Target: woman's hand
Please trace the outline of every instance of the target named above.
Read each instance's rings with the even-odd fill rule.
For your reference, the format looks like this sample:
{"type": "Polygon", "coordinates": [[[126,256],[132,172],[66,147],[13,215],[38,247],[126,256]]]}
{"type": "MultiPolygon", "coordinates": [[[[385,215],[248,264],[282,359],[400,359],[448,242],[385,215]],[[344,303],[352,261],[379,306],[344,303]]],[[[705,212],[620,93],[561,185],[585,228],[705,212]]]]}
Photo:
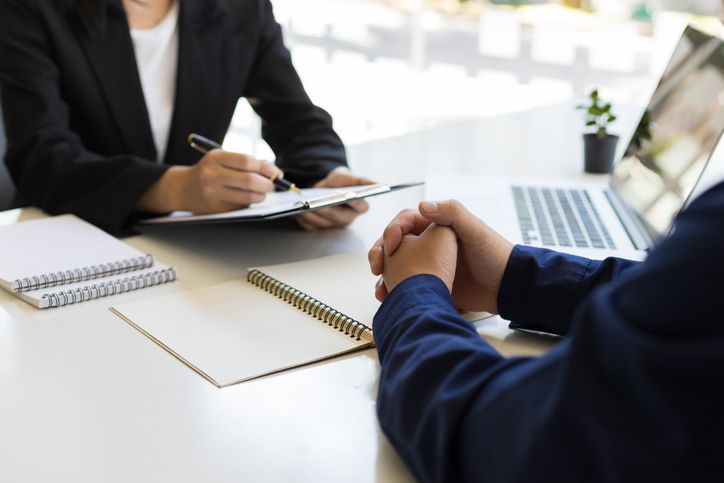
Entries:
{"type": "MultiPolygon", "coordinates": [[[[323,228],[343,227],[350,224],[361,214],[365,213],[369,207],[365,200],[354,200],[343,205],[324,208],[315,211],[304,213],[296,217],[296,219],[300,226],[306,230],[313,230],[323,228]]],[[[346,168],[337,168],[329,173],[326,177],[315,184],[314,187],[318,188],[329,187],[339,187],[374,184],[375,182],[369,179],[355,176],[346,168]]]]}
{"type": "Polygon", "coordinates": [[[458,243],[457,256],[457,264],[452,290],[453,301],[459,309],[471,311],[486,311],[492,313],[498,313],[497,300],[500,285],[513,245],[482,221],[474,216],[460,202],[452,200],[439,202],[421,202],[419,208],[419,212],[408,210],[402,212],[394,218],[385,230],[382,236],[369,251],[369,259],[372,272],[383,277],[376,287],[375,292],[377,298],[382,301],[391,289],[388,285],[385,276],[386,265],[407,236],[422,234],[432,223],[443,226],[449,226],[456,234],[458,243]]]}
{"type": "Polygon", "coordinates": [[[139,201],[137,208],[142,211],[155,212],[169,212],[179,210],[190,211],[196,213],[214,213],[239,209],[264,200],[267,193],[274,191],[274,185],[270,178],[283,175],[281,170],[268,161],[259,160],[249,155],[234,153],[216,149],[208,152],[194,166],[173,166],[147,191],[139,201]]]}

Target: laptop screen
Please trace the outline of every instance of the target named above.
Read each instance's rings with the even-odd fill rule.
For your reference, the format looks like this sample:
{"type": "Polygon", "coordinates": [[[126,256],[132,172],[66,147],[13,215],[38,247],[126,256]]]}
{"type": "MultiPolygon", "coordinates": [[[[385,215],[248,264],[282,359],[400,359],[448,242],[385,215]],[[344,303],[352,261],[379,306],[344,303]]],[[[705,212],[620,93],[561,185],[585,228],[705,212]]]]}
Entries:
{"type": "Polygon", "coordinates": [[[694,189],[724,129],[724,49],[722,40],[689,27],[684,32],[625,152],[622,160],[617,163],[611,179],[611,186],[645,224],[655,238],[666,235],[674,219],[694,189]]]}

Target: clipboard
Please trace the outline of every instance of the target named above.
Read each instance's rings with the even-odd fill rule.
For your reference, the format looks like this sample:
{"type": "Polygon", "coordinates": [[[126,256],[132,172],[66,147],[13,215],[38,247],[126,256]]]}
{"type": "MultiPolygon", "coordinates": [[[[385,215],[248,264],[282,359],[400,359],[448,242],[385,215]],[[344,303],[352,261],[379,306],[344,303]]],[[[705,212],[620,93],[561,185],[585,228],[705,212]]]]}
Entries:
{"type": "Polygon", "coordinates": [[[164,216],[142,219],[137,223],[146,225],[157,224],[202,224],[228,222],[256,222],[287,217],[332,206],[341,205],[357,199],[363,199],[395,191],[424,185],[424,181],[393,185],[379,184],[333,188],[304,188],[299,195],[289,191],[269,193],[263,202],[255,204],[243,209],[219,213],[196,215],[190,212],[178,211],[164,216]]]}

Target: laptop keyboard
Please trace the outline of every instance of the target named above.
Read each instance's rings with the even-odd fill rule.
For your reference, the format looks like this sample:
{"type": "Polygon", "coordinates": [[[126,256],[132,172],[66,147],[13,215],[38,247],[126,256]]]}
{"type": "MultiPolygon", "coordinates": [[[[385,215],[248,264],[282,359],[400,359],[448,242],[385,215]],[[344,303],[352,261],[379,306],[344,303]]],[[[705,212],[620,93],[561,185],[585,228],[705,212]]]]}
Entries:
{"type": "Polygon", "coordinates": [[[567,189],[559,189],[513,186],[512,191],[524,243],[534,245],[605,249],[606,248],[615,249],[616,247],[589,195],[585,190],[567,189]]]}

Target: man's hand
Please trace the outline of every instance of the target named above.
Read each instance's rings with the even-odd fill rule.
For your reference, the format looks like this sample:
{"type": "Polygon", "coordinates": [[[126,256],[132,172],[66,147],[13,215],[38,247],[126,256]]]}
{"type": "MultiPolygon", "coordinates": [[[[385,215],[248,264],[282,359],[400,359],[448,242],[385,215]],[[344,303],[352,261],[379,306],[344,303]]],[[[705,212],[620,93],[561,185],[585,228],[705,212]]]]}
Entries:
{"type": "MultiPolygon", "coordinates": [[[[329,207],[310,212],[304,213],[296,217],[296,219],[300,226],[306,230],[313,230],[323,228],[343,227],[352,223],[356,217],[368,210],[368,203],[364,200],[354,200],[344,205],[329,207]]],[[[326,177],[315,184],[314,187],[320,188],[325,187],[338,187],[374,184],[375,182],[369,179],[358,177],[352,174],[345,168],[337,168],[329,173],[326,177]]]]}
{"type": "Polygon", "coordinates": [[[216,149],[208,152],[194,166],[172,166],[143,196],[136,207],[140,210],[154,212],[168,212],[178,210],[191,211],[195,213],[213,213],[239,209],[264,200],[267,193],[274,191],[274,185],[270,178],[283,175],[281,170],[268,161],[259,160],[249,155],[224,151],[216,149]]]}
{"type": "MultiPolygon", "coordinates": [[[[452,291],[453,301],[459,309],[471,311],[487,311],[491,313],[498,313],[497,298],[502,277],[513,247],[510,243],[482,221],[474,216],[460,202],[454,201],[422,202],[419,207],[419,212],[408,210],[401,212],[388,226],[381,237],[370,250],[369,259],[372,272],[376,275],[383,275],[388,258],[398,250],[405,236],[423,233],[431,223],[452,228],[458,239],[457,266],[452,291]]],[[[386,281],[378,282],[375,292],[378,299],[383,300],[390,289],[386,281]]]]}
{"type": "Polygon", "coordinates": [[[458,248],[455,233],[448,227],[431,224],[419,235],[409,234],[403,236],[395,252],[384,256],[383,282],[387,290],[393,290],[399,283],[412,276],[422,274],[430,274],[438,277],[445,283],[449,291],[452,290],[455,273],[458,248]]]}

